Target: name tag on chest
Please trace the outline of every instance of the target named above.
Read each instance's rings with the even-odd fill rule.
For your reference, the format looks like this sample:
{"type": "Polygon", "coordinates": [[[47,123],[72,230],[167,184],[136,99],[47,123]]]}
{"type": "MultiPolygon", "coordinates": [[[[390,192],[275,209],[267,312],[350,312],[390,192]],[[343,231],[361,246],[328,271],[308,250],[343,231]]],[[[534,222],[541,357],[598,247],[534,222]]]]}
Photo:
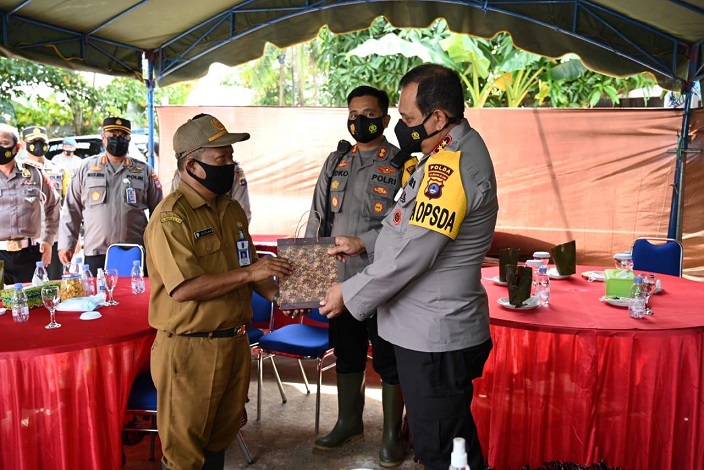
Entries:
{"type": "Polygon", "coordinates": [[[212,227],[211,227],[200,231],[194,232],[194,237],[196,240],[202,237],[213,234],[214,232],[212,227]]]}

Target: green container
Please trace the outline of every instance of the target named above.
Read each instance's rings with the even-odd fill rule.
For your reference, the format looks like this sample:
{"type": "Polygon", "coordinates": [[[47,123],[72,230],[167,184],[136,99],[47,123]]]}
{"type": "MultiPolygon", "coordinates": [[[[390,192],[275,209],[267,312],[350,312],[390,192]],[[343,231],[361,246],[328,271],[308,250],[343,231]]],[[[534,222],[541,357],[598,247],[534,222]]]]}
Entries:
{"type": "Polygon", "coordinates": [[[605,269],[605,296],[611,296],[628,297],[630,294],[631,288],[634,282],[634,273],[631,271],[612,269],[605,269]]]}

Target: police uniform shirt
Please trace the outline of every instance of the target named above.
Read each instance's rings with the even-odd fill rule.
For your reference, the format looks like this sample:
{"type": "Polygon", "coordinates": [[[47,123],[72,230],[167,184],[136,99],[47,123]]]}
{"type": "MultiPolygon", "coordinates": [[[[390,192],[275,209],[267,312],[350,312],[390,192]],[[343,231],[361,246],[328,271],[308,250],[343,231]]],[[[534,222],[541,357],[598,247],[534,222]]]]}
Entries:
{"type": "MultiPolygon", "coordinates": [[[[394,203],[394,196],[414,167],[416,158],[410,159],[403,168],[397,170],[389,164],[399,150],[384,138],[380,147],[372,151],[361,152],[356,145],[340,161],[338,152],[334,152],[328,156],[318,179],[314,192],[309,222],[306,226],[305,237],[317,237],[319,227],[325,227],[326,195],[329,183],[330,190],[328,205],[333,218],[332,236],[343,235],[360,236],[372,230],[378,230],[381,226],[381,222],[394,203]],[[316,212],[322,217],[322,223],[318,223],[316,212]]],[[[339,281],[343,281],[362,271],[369,262],[367,254],[356,257],[349,257],[345,263],[338,262],[339,281]]]]}
{"type": "Polygon", "coordinates": [[[203,198],[185,182],[181,181],[177,189],[166,197],[153,214],[145,232],[145,241],[151,288],[149,322],[154,328],[177,334],[214,331],[241,325],[251,320],[251,290],[248,284],[217,298],[206,300],[177,302],[170,295],[182,282],[210,273],[220,273],[239,268],[237,250],[238,226],[241,226],[249,242],[250,256],[254,262],[257,258],[253,243],[248,232],[246,216],[240,205],[228,197],[222,195],[216,199],[216,208],[211,208],[203,198]]]}
{"type": "Polygon", "coordinates": [[[56,194],[48,177],[36,168],[15,160],[15,169],[8,177],[0,171],[0,240],[4,240],[28,238],[41,242],[53,244],[59,223],[59,214],[60,208],[56,194]],[[45,221],[42,225],[42,215],[45,221]]]}
{"type": "Polygon", "coordinates": [[[489,338],[489,312],[487,295],[481,283],[481,264],[492,242],[498,210],[495,175],[489,153],[480,135],[464,121],[452,129],[437,152],[422,160],[404,188],[396,204],[384,220],[374,248],[374,262],[360,274],[345,282],[342,287],[346,307],[358,319],[377,309],[379,335],[393,344],[416,351],[435,352],[459,350],[480,344],[489,338]]]}
{"type": "Polygon", "coordinates": [[[84,222],[84,251],[87,256],[102,255],[106,253],[108,247],[115,242],[143,244],[143,235],[147,222],[146,209],[151,215],[162,198],[161,184],[149,164],[126,157],[116,168],[110,163],[106,155],[102,154],[86,159],[71,181],[62,210],[59,231],[59,249],[74,249],[78,240],[80,222],[84,222]]]}
{"type": "Polygon", "coordinates": [[[43,163],[28,159],[23,162],[26,166],[32,166],[44,172],[51,183],[52,187],[55,191],[58,199],[61,200],[62,190],[67,179],[66,175],[61,168],[60,168],[51,161],[44,159],[43,163]]]}

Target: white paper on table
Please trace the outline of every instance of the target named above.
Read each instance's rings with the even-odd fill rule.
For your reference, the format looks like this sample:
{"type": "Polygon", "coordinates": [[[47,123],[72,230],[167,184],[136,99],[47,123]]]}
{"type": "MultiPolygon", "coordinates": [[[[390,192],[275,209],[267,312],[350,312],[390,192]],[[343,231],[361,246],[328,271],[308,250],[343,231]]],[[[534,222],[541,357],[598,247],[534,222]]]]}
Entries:
{"type": "Polygon", "coordinates": [[[77,297],[69,299],[58,304],[55,311],[78,312],[93,311],[104,303],[107,295],[101,293],[93,296],[83,297],[77,297]]]}

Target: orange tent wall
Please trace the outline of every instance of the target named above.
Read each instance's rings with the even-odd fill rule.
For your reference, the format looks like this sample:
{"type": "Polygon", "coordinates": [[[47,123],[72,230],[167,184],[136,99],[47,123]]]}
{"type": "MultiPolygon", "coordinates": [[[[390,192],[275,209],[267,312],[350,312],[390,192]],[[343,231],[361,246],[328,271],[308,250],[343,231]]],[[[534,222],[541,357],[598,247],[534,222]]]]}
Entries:
{"type": "MultiPolygon", "coordinates": [[[[611,266],[613,253],[628,249],[637,236],[666,237],[668,226],[676,155],[667,151],[675,148],[682,121],[682,111],[669,109],[470,109],[464,114],[486,140],[496,169],[500,210],[492,253],[506,246],[520,247],[524,255],[570,240],[576,239],[579,263],[611,266]]],[[[172,148],[172,137],[177,127],[191,117],[202,112],[216,115],[231,132],[248,132],[253,136],[249,141],[235,144],[235,157],[241,164],[247,176],[253,213],[251,232],[256,235],[293,236],[300,218],[309,209],[313,188],[324,160],[341,139],[352,140],[346,130],[347,109],[343,108],[209,107],[165,107],[157,107],[161,139],[158,172],[167,193],[176,164],[172,148]]],[[[704,276],[704,155],[689,154],[686,168],[684,225],[685,269],[686,274],[704,276]]],[[[693,111],[691,147],[703,148],[704,108],[693,111]]],[[[391,109],[391,124],[386,134],[390,141],[396,142],[392,129],[398,117],[397,110],[391,109]]]]}

